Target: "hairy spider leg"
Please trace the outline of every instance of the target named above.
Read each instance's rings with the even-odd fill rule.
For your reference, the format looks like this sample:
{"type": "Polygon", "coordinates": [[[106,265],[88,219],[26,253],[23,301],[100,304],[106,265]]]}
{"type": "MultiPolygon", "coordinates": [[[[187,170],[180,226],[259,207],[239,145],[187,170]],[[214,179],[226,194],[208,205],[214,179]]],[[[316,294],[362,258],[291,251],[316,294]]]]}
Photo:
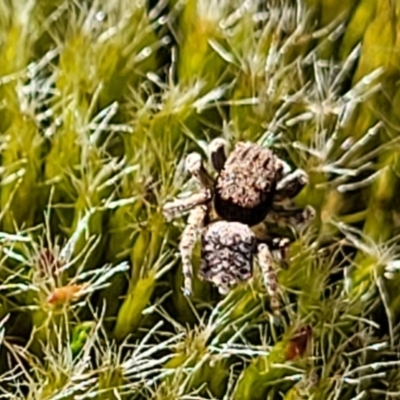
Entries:
{"type": "Polygon", "coordinates": [[[186,226],[182,234],[179,247],[182,263],[182,271],[184,278],[184,283],[183,292],[185,296],[191,296],[192,290],[193,269],[191,260],[194,247],[203,227],[204,227],[207,214],[207,206],[201,205],[196,207],[190,212],[186,226]]]}
{"type": "MultiPolygon", "coordinates": [[[[315,218],[315,211],[313,207],[309,206],[302,208],[294,206],[292,202],[284,203],[284,200],[290,200],[297,196],[303,188],[307,185],[309,181],[307,173],[301,169],[297,169],[293,172],[289,172],[288,168],[283,168],[284,172],[284,176],[278,181],[272,205],[266,217],[265,222],[272,223],[278,225],[283,225],[295,227],[305,224],[315,218]]],[[[281,159],[284,166],[285,164],[281,159]]]]}
{"type": "Polygon", "coordinates": [[[300,207],[288,206],[274,204],[271,209],[268,213],[264,221],[276,225],[281,225],[296,227],[307,223],[315,218],[315,209],[311,206],[307,206],[303,208],[300,207]]]}
{"type": "Polygon", "coordinates": [[[196,207],[207,203],[212,198],[210,189],[205,189],[197,193],[196,193],[186,198],[181,199],[177,199],[171,202],[167,203],[163,206],[163,213],[167,220],[171,220],[188,211],[196,207]]]}
{"type": "Polygon", "coordinates": [[[298,195],[303,188],[308,184],[308,175],[304,170],[300,169],[296,169],[295,171],[288,173],[281,178],[278,182],[276,187],[276,191],[274,195],[274,202],[278,202],[282,201],[286,199],[291,199],[298,195]]]}
{"type": "Polygon", "coordinates": [[[207,203],[212,198],[212,190],[214,183],[214,181],[204,167],[201,157],[198,153],[192,153],[187,156],[185,163],[185,169],[202,184],[203,188],[199,193],[196,193],[186,198],[176,200],[166,203],[163,207],[163,213],[168,220],[170,220],[199,205],[207,203]]]}
{"type": "Polygon", "coordinates": [[[209,174],[205,168],[200,154],[195,152],[188,154],[185,163],[185,168],[190,174],[198,179],[204,188],[212,189],[214,185],[214,180],[209,174]]]}
{"type": "Polygon", "coordinates": [[[268,247],[265,243],[260,243],[257,247],[257,254],[260,267],[262,271],[265,287],[266,285],[267,292],[270,298],[270,303],[272,312],[276,315],[280,315],[279,308],[279,302],[278,285],[276,273],[272,265],[272,257],[270,251],[268,247]]]}
{"type": "Polygon", "coordinates": [[[289,249],[290,243],[290,239],[286,237],[273,237],[269,234],[267,229],[264,223],[259,224],[251,228],[255,234],[258,242],[266,244],[272,253],[273,256],[280,265],[285,268],[288,268],[289,262],[289,256],[290,254],[289,249]]]}
{"type": "Polygon", "coordinates": [[[273,251],[278,253],[278,256],[279,262],[284,268],[288,268],[289,264],[289,250],[290,242],[289,238],[285,237],[279,237],[277,238],[273,238],[271,242],[270,249],[273,251]]]}

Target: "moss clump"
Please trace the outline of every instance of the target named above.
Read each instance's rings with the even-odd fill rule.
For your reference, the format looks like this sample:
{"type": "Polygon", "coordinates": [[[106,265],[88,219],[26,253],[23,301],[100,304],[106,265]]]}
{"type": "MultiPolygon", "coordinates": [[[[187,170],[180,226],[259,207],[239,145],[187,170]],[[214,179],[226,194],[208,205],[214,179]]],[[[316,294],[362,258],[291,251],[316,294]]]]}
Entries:
{"type": "Polygon", "coordinates": [[[282,399],[380,399],[398,396],[399,390],[399,217],[399,78],[400,2],[354,0],[340,6],[333,0],[266,1],[190,0],[182,1],[74,0],[0,1],[0,387],[2,398],[51,399],[282,399]],[[313,224],[293,236],[289,269],[277,271],[281,287],[282,317],[272,317],[260,275],[222,298],[210,285],[194,280],[194,298],[183,297],[178,241],[185,222],[183,217],[172,224],[163,219],[160,206],[182,191],[191,191],[191,183],[183,172],[182,161],[189,150],[203,152],[207,141],[220,135],[232,143],[243,138],[271,147],[292,165],[306,170],[311,182],[296,198],[298,206],[312,205],[318,214],[313,224]],[[307,325],[313,330],[308,346],[295,337],[307,325]]]}

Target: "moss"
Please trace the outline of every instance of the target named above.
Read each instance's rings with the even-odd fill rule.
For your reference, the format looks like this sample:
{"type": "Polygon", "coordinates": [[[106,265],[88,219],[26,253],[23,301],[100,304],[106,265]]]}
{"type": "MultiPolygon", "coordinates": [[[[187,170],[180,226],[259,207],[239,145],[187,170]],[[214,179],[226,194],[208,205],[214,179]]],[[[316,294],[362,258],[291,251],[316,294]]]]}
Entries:
{"type": "Polygon", "coordinates": [[[8,0],[0,3],[0,389],[4,398],[49,399],[73,398],[136,399],[259,399],[350,399],[396,397],[399,391],[399,202],[398,53],[400,2],[354,0],[339,9],[333,0],[232,1],[208,0],[168,1],[95,0],[91,1],[8,0]],[[272,317],[260,275],[222,298],[208,283],[194,282],[196,296],[189,299],[182,296],[181,264],[177,252],[185,217],[171,223],[163,219],[160,206],[180,193],[192,191],[192,185],[182,168],[184,156],[194,150],[203,153],[207,141],[220,135],[233,142],[243,138],[271,147],[292,166],[305,169],[311,181],[295,200],[298,206],[312,205],[318,211],[314,224],[292,235],[290,268],[278,270],[283,315],[272,317]],[[285,357],[292,336],[304,325],[312,327],[311,351],[289,360],[285,357]]]}

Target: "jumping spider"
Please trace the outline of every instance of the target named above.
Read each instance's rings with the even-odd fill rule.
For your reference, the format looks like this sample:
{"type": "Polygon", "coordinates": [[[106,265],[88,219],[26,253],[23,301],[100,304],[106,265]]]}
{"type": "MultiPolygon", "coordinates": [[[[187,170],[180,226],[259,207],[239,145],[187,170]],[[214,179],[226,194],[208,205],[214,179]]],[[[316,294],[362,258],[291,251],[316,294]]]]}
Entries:
{"type": "Polygon", "coordinates": [[[278,251],[280,260],[285,262],[289,243],[288,238],[272,238],[265,235],[262,222],[267,221],[292,225],[301,223],[313,217],[313,208],[288,208],[284,203],[295,197],[308,182],[307,174],[301,168],[291,172],[286,163],[277,157],[271,150],[250,142],[238,142],[228,157],[226,153],[227,143],[222,138],[216,138],[209,144],[208,149],[211,163],[217,175],[214,180],[206,170],[198,153],[192,153],[186,158],[185,169],[201,183],[201,190],[187,198],[175,200],[164,205],[163,214],[170,219],[190,210],[187,224],[183,232],[179,247],[184,278],[184,294],[189,297],[192,292],[192,270],[191,257],[198,236],[201,235],[201,262],[199,278],[212,282],[219,290],[220,294],[225,294],[237,283],[249,280],[252,276],[253,256],[257,255],[273,311],[277,314],[279,306],[276,275],[272,265],[274,251],[278,251]]]}

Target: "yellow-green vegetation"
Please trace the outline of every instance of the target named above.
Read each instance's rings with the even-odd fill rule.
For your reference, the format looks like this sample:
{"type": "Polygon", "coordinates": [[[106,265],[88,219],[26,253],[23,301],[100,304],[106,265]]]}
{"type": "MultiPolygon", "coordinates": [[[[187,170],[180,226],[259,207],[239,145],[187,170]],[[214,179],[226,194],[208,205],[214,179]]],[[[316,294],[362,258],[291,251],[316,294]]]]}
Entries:
{"type": "MultiPolygon", "coordinates": [[[[383,0],[0,0],[0,399],[79,399],[218,399],[222,400],[307,399],[324,400],[389,399],[400,398],[400,200],[400,1],[383,0]],[[312,205],[317,218],[305,229],[287,233],[291,238],[289,269],[278,269],[282,314],[272,316],[259,272],[247,285],[238,286],[223,298],[213,286],[194,278],[194,296],[184,298],[178,244],[186,217],[168,223],[161,214],[161,205],[193,186],[183,169],[183,160],[190,150],[204,154],[207,141],[220,136],[231,142],[248,139],[272,148],[292,166],[305,169],[311,181],[295,200],[299,206],[312,205]],[[292,337],[305,325],[313,330],[308,350],[303,353],[292,337]],[[300,350],[300,355],[288,358],[289,350],[300,350]]],[[[192,259],[196,269],[200,263],[198,247],[192,259]]]]}

